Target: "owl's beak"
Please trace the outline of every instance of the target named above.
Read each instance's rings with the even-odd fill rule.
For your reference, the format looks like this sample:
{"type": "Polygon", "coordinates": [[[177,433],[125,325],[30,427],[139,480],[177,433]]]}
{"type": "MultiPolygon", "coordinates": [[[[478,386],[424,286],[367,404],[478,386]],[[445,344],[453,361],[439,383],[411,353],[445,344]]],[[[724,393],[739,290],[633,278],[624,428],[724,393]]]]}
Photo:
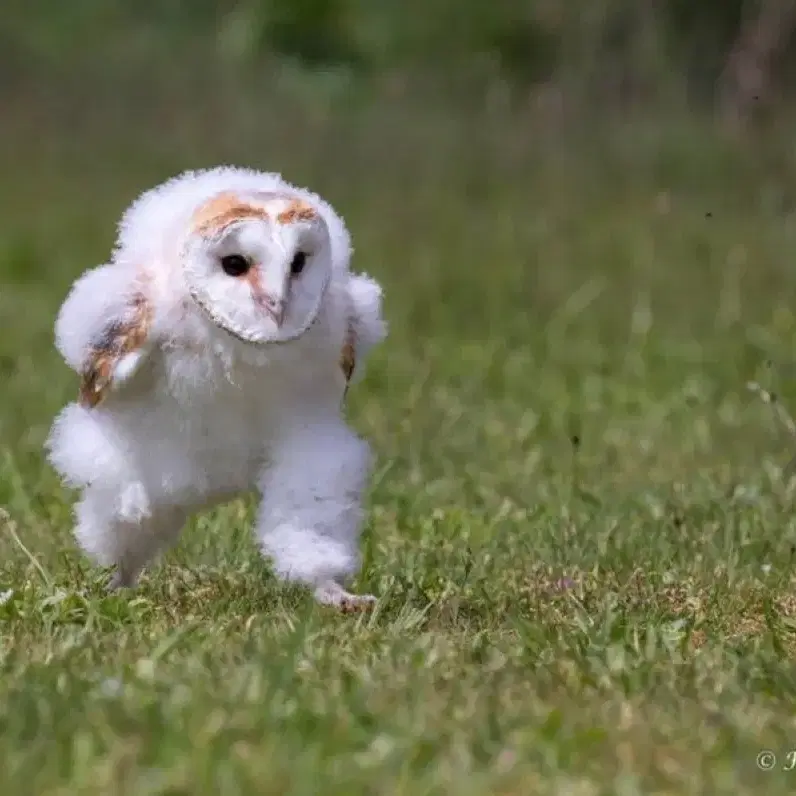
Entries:
{"type": "Polygon", "coordinates": [[[279,328],[284,321],[285,309],[285,302],[265,292],[262,287],[255,269],[251,269],[246,277],[250,285],[253,299],[256,305],[270,316],[279,328]]]}
{"type": "Polygon", "coordinates": [[[255,301],[259,307],[265,311],[274,321],[279,328],[284,320],[285,309],[284,302],[280,301],[265,293],[261,293],[255,296],[255,301]]]}
{"type": "Polygon", "coordinates": [[[281,327],[284,321],[285,310],[284,303],[278,302],[270,313],[275,322],[277,327],[281,327]]]}

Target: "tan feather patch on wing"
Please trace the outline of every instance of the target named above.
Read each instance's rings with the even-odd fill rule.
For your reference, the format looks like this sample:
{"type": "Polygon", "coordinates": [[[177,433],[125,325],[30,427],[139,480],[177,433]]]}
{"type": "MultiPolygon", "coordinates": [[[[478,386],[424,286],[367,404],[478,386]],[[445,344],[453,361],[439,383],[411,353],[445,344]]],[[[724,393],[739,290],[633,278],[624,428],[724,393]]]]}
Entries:
{"type": "Polygon", "coordinates": [[[201,206],[194,214],[191,225],[193,232],[202,235],[215,234],[234,222],[249,218],[257,218],[266,220],[270,218],[268,212],[264,208],[245,202],[233,192],[222,192],[201,206]]]}
{"type": "Polygon", "coordinates": [[[318,213],[311,205],[304,201],[299,199],[295,199],[290,202],[287,208],[280,212],[277,217],[277,222],[281,224],[286,224],[295,223],[301,221],[310,221],[314,220],[318,217],[318,213]]]}
{"type": "Polygon", "coordinates": [[[353,325],[349,322],[347,332],[341,352],[339,361],[339,365],[346,379],[346,392],[356,365],[355,350],[355,333],[353,325]]]}
{"type": "Polygon", "coordinates": [[[141,348],[147,338],[151,322],[151,308],[143,295],[137,294],[133,297],[130,318],[109,325],[101,337],[91,348],[82,371],[79,393],[79,401],[81,405],[90,408],[97,406],[104,400],[112,386],[114,369],[123,357],[141,348]]]}

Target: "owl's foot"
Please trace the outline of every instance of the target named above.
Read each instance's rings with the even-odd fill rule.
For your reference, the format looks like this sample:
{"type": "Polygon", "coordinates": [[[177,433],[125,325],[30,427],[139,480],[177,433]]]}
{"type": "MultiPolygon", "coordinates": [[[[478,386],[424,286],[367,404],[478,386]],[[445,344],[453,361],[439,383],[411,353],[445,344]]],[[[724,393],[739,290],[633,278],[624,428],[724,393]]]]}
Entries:
{"type": "Polygon", "coordinates": [[[341,585],[334,581],[329,581],[317,587],[314,593],[315,599],[321,604],[335,607],[343,613],[356,613],[370,610],[377,603],[377,598],[372,595],[356,595],[345,590],[341,585]]]}
{"type": "Polygon", "coordinates": [[[106,588],[109,593],[113,593],[123,589],[132,589],[136,584],[137,578],[135,574],[131,574],[127,568],[117,566],[117,567],[107,584],[106,588]]]}

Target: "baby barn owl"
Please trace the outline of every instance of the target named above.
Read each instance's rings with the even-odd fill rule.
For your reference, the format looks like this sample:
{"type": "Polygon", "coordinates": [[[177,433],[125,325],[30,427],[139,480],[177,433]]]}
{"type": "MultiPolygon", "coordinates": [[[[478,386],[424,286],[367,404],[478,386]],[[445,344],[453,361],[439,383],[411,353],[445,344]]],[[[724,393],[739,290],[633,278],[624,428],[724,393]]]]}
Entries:
{"type": "Polygon", "coordinates": [[[369,606],[376,598],[347,592],[344,581],[359,569],[358,539],[363,515],[362,500],[372,462],[368,445],[348,428],[341,415],[342,401],[350,380],[360,374],[366,353],[386,336],[380,286],[371,278],[349,272],[350,238],[343,221],[321,197],[287,183],[278,175],[226,167],[180,175],[142,194],[123,215],[111,262],[88,271],[76,281],[61,308],[55,326],[56,346],[68,365],[80,375],[79,398],[57,416],[47,442],[50,461],[67,485],[83,491],[75,509],[77,542],[97,564],[116,567],[110,588],[133,587],[140,572],[156,555],[175,542],[189,514],[255,488],[262,496],[256,527],[257,538],[279,577],[309,585],[318,601],[352,611],[369,606]]]}

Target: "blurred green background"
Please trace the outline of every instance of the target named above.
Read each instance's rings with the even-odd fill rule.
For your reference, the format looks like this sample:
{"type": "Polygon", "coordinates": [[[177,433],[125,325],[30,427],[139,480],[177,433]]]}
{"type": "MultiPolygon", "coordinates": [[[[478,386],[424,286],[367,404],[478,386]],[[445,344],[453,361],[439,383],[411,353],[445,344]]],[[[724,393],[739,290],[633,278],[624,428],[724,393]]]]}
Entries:
{"type": "Polygon", "coordinates": [[[773,415],[744,385],[755,378],[792,405],[796,283],[795,3],[784,0],[483,0],[30,0],[3,0],[0,15],[0,502],[0,790],[9,793],[596,794],[793,792],[793,773],[781,771],[795,738],[793,485],[782,469],[794,451],[773,415]],[[385,598],[372,621],[330,617],[272,581],[249,535],[255,502],[245,499],[194,519],[180,545],[149,573],[133,597],[105,597],[100,575],[73,548],[70,495],[43,459],[41,448],[54,414],[75,395],[76,381],[53,349],[53,319],[73,279],[109,256],[119,215],[138,193],[182,170],[224,163],[273,170],[324,195],[346,219],[355,242],[354,266],[382,281],[391,333],[348,400],[347,414],[378,452],[359,586],[385,598]],[[761,771],[754,758],[766,746],[780,757],[777,771],[761,771]]]}

